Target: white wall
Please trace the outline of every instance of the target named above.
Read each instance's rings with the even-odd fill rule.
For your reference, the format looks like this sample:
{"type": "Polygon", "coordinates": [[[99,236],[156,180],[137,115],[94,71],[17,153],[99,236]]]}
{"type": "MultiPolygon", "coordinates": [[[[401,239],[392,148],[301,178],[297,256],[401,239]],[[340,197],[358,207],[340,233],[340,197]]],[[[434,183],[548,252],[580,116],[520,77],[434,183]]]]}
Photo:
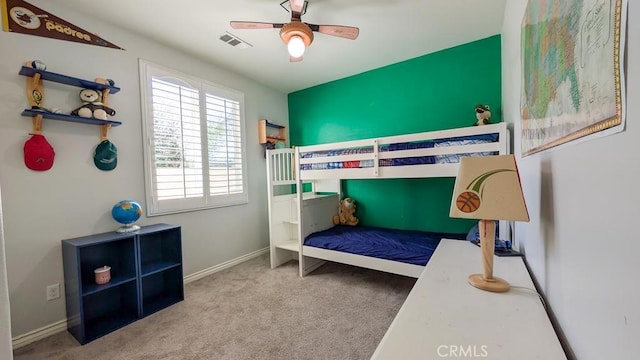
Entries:
{"type": "Polygon", "coordinates": [[[11,349],[11,330],[10,326],[11,320],[10,315],[9,296],[7,279],[6,274],[6,261],[4,247],[3,225],[2,204],[2,196],[0,190],[0,358],[8,360],[12,359],[13,355],[11,349]]]}
{"type": "MultiPolygon", "coordinates": [[[[640,217],[638,178],[640,174],[640,101],[640,6],[629,4],[628,15],[627,127],[625,132],[598,139],[547,151],[519,159],[519,166],[526,198],[531,215],[531,222],[516,224],[516,238],[526,254],[527,261],[547,298],[559,326],[566,339],[571,355],[580,360],[598,359],[637,359],[640,353],[640,290],[637,279],[640,268],[640,245],[637,222],[640,217]]],[[[520,53],[520,26],[528,0],[509,0],[506,5],[502,36],[503,96],[504,119],[515,125],[515,149],[519,154],[520,142],[518,137],[521,78],[520,53]]]]}
{"type": "MultiPolygon", "coordinates": [[[[287,124],[288,114],[286,95],[241,76],[118,28],[110,27],[98,19],[91,19],[48,1],[32,1],[38,6],[78,26],[95,33],[128,50],[124,51],[0,31],[0,179],[4,192],[5,236],[13,336],[18,336],[65,318],[64,299],[49,302],[45,301],[45,288],[47,284],[64,283],[60,241],[69,238],[114,230],[119,226],[110,216],[111,207],[120,199],[135,199],[144,204],[143,161],[141,138],[141,116],[138,62],[139,57],[245,92],[249,190],[249,204],[169,216],[141,218],[140,225],[163,222],[183,225],[183,272],[187,275],[269,246],[266,206],[266,179],[262,147],[257,144],[257,122],[261,117],[287,124]],[[50,71],[91,79],[101,76],[113,79],[122,90],[110,98],[110,105],[118,111],[114,119],[124,122],[110,131],[110,139],[118,148],[118,167],[112,172],[102,172],[93,165],[92,153],[99,140],[99,126],[44,120],[43,132],[56,151],[55,164],[49,172],[33,172],[23,165],[22,147],[31,128],[31,119],[20,116],[20,111],[28,105],[25,96],[25,77],[17,75],[24,61],[38,59],[46,63],[50,71]]],[[[45,106],[60,108],[67,112],[79,106],[78,89],[64,85],[45,82],[45,106]]]]}

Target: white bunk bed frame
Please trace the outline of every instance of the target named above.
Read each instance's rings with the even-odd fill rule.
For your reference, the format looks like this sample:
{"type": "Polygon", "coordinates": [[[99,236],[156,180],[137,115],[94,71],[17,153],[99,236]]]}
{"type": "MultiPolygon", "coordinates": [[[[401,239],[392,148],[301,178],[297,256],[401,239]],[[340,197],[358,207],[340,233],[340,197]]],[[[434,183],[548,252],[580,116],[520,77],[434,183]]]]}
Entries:
{"type": "MultiPolygon", "coordinates": [[[[307,246],[302,243],[308,235],[333,227],[332,217],[337,213],[341,193],[340,180],[349,179],[427,178],[434,177],[456,177],[458,170],[458,163],[429,164],[397,166],[379,166],[379,160],[383,159],[488,152],[509,153],[509,133],[505,122],[487,125],[392,136],[380,138],[296,147],[295,149],[267,150],[267,168],[271,269],[296,258],[299,264],[299,275],[304,276],[328,261],[332,261],[406,276],[418,278],[423,270],[422,266],[307,246]],[[498,142],[406,150],[378,151],[380,145],[469,136],[499,133],[498,142]],[[366,168],[349,168],[314,170],[302,170],[303,165],[320,163],[371,160],[374,166],[366,168]],[[345,155],[301,158],[300,154],[312,152],[364,147],[373,146],[373,152],[345,155]],[[311,184],[311,192],[296,191],[306,184],[311,184]]],[[[499,231],[505,239],[509,238],[508,222],[500,222],[499,231]]]]}

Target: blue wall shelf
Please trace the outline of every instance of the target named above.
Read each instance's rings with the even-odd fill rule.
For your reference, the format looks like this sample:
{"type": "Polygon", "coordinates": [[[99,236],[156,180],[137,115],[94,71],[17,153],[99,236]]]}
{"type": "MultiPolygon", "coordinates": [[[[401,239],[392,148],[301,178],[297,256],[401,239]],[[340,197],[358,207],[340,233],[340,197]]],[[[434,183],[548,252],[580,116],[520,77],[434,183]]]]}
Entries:
{"type": "Polygon", "coordinates": [[[31,67],[23,66],[18,74],[32,78],[37,73],[41,75],[41,79],[77,87],[88,88],[103,91],[101,90],[109,89],[110,94],[114,94],[120,91],[120,88],[99,83],[74,77],[37,69],[31,67]]]}
{"type": "Polygon", "coordinates": [[[279,141],[286,142],[286,130],[285,126],[280,125],[272,123],[265,119],[261,119],[263,120],[259,120],[258,135],[260,144],[265,144],[268,142],[275,142],[279,141]],[[275,130],[275,132],[270,131],[269,129],[275,130]]]}
{"type": "Polygon", "coordinates": [[[26,109],[20,114],[24,116],[34,117],[41,114],[44,118],[72,122],[89,124],[102,125],[109,124],[113,126],[118,126],[122,124],[120,121],[104,120],[93,118],[86,118],[78,116],[56,113],[47,111],[28,109],[26,109]]]}
{"type": "MultiPolygon", "coordinates": [[[[42,81],[44,80],[73,86],[83,88],[93,89],[102,92],[103,104],[108,105],[109,95],[119,92],[120,88],[110,85],[82,79],[74,77],[37,69],[29,66],[22,66],[18,74],[32,78],[32,80],[27,79],[27,90],[28,98],[31,109],[25,109],[20,115],[31,117],[34,119],[34,127],[32,133],[36,134],[40,134],[41,130],[41,122],[43,118],[48,119],[79,123],[98,125],[106,125],[117,126],[123,124],[119,121],[105,120],[94,118],[89,118],[52,112],[40,109],[42,100],[44,96],[44,91],[42,81]]],[[[109,126],[105,126],[105,133],[102,137],[106,138],[106,132],[109,126]]]]}

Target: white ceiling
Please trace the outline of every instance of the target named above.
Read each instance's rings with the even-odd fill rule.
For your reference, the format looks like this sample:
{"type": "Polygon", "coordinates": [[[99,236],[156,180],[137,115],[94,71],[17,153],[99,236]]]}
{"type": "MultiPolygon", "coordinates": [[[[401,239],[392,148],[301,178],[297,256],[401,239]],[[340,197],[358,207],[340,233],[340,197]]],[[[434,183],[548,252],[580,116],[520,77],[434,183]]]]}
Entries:
{"type": "MultiPolygon", "coordinates": [[[[278,29],[234,30],[228,25],[231,20],[287,23],[291,15],[279,5],[284,0],[185,0],[181,1],[131,0],[90,1],[84,0],[48,0],[92,16],[97,15],[106,22],[146,36],[227,69],[244,75],[270,87],[287,93],[352,75],[500,33],[503,19],[505,0],[310,0],[302,21],[317,24],[359,26],[360,34],[357,40],[349,40],[316,33],[315,39],[305,53],[303,62],[290,63],[286,47],[279,38],[278,29]],[[217,39],[227,31],[254,46],[247,49],[237,49],[217,39]]],[[[110,40],[108,33],[102,33],[105,39],[110,40]]],[[[39,5],[46,10],[46,2],[39,5]]],[[[64,19],[73,23],[73,19],[64,19]]]]}

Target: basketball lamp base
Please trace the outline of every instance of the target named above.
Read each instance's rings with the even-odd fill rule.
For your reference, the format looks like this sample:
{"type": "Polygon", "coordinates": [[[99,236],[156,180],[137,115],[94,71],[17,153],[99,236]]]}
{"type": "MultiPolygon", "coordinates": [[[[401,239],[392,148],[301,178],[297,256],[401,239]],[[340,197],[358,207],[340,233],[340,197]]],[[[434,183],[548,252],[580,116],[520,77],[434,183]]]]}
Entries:
{"type": "Polygon", "coordinates": [[[116,230],[117,233],[125,233],[132,232],[140,230],[140,226],[133,224],[128,224],[126,225],[125,225],[116,230]]]}
{"type": "Polygon", "coordinates": [[[482,274],[473,274],[468,277],[469,284],[479,289],[492,292],[500,293],[509,291],[510,287],[509,283],[503,279],[496,277],[489,279],[485,279],[482,274]]]}

